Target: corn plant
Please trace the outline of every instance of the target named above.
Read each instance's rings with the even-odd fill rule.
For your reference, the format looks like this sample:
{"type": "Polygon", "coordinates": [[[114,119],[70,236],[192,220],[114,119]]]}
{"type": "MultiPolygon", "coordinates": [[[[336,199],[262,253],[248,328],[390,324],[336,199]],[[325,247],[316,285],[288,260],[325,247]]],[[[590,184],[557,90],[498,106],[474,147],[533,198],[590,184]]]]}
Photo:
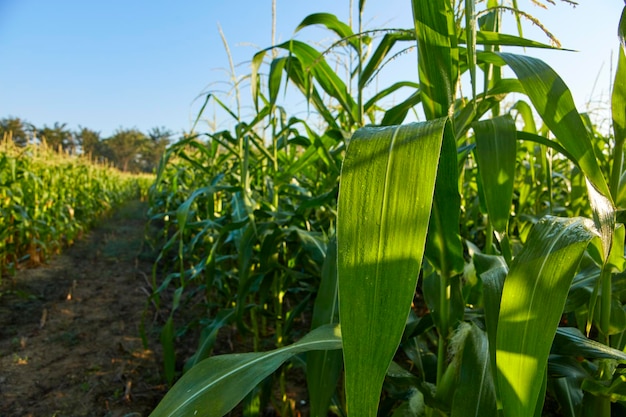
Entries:
{"type": "Polygon", "coordinates": [[[56,153],[43,145],[20,147],[5,139],[0,145],[0,272],[13,272],[21,261],[40,263],[70,244],[92,225],[95,220],[120,203],[146,194],[152,178],[148,176],[141,177],[123,174],[107,166],[93,164],[88,159],[56,153]]]}
{"type": "MultiPolygon", "coordinates": [[[[626,315],[624,308],[624,226],[619,224],[624,198],[623,144],[626,126],[625,17],[619,22],[620,56],[612,97],[613,135],[600,136],[587,116],[577,112],[570,91],[555,71],[539,59],[502,49],[553,47],[521,37],[521,21],[531,15],[517,7],[496,1],[411,1],[414,28],[364,31],[359,22],[358,32],[328,13],[307,16],[297,29],[321,24],[341,38],[331,48],[347,48],[351,77],[344,81],[327,62],[328,53],[294,39],[254,55],[250,80],[257,113],[250,123],[212,96],[236,121],[235,130],[210,134],[207,144],[191,139],[171,149],[170,156],[185,162],[162,165],[154,191],[157,218],[171,220],[166,248],[180,269],[160,284],[155,281],[155,299],[176,279],[171,312],[163,330],[168,379],[174,381],[174,311],[180,308],[182,293],[190,293],[186,307],[193,308],[199,280],[207,319],[199,349],[189,367],[151,415],[157,416],[188,415],[223,416],[244,400],[244,415],[259,415],[258,399],[276,374],[283,394],[285,368],[305,363],[311,415],[388,416],[536,416],[553,406],[559,414],[573,417],[622,415],[626,404],[624,375],[626,315]],[[417,44],[416,82],[399,81],[368,98],[366,87],[395,49],[417,44]],[[302,92],[324,121],[324,134],[316,134],[307,122],[287,117],[277,100],[283,80],[302,92]],[[218,330],[229,323],[254,334],[254,352],[209,356],[218,330]],[[406,87],[413,89],[408,99],[390,109],[379,109],[378,99],[406,87]],[[290,320],[312,305],[310,332],[299,339],[290,320]],[[502,33],[502,12],[511,10],[518,20],[519,36],[502,33]],[[275,331],[272,346],[260,344],[270,316],[275,331]],[[425,121],[402,125],[409,111],[418,106],[425,121]],[[268,51],[275,47],[288,53],[263,64],[268,51]],[[203,188],[196,189],[184,176],[202,175],[203,188]],[[515,93],[526,97],[506,106],[504,98],[515,93]],[[459,87],[465,81],[472,93],[464,97],[459,87]],[[515,78],[503,78],[503,67],[510,68],[515,78]]],[[[289,407],[277,407],[280,415],[288,415],[289,407]]],[[[364,0],[357,9],[362,17],[364,0]]]]}

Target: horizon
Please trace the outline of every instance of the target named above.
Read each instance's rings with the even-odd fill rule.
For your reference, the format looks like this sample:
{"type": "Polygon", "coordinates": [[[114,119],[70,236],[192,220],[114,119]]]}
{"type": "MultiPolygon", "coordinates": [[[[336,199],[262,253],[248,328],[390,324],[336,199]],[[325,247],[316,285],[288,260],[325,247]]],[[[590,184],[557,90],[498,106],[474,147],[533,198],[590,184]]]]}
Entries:
{"type": "MultiPolygon", "coordinates": [[[[184,1],[173,5],[164,1],[125,3],[118,0],[104,4],[87,4],[74,0],[64,2],[64,8],[42,0],[6,0],[0,3],[0,46],[11,60],[0,68],[0,118],[17,117],[38,127],[66,124],[72,131],[85,127],[100,132],[104,138],[111,135],[118,129],[137,129],[144,132],[156,127],[168,129],[177,136],[190,129],[207,91],[222,91],[232,87],[225,72],[229,62],[217,26],[222,28],[230,48],[238,76],[249,73],[249,63],[254,53],[271,44],[271,2],[244,2],[227,5],[184,1]]],[[[520,52],[542,58],[557,71],[570,87],[579,110],[588,103],[598,107],[609,106],[611,81],[618,45],[615,29],[622,6],[620,1],[599,3],[586,0],[575,8],[560,3],[546,11],[528,5],[523,7],[532,13],[561,40],[564,48],[579,49],[579,54],[557,51],[526,50],[520,52]],[[571,30],[581,26],[585,21],[594,31],[571,30]],[[608,15],[616,18],[615,22],[599,25],[608,15]]],[[[334,13],[343,21],[348,21],[348,1],[341,5],[328,1],[313,5],[306,2],[277,2],[276,43],[292,38],[295,27],[312,12],[334,13]]],[[[411,26],[409,1],[366,2],[364,20],[366,28],[411,26]]],[[[391,63],[380,76],[382,86],[389,79],[418,80],[414,70],[416,58],[413,52],[391,63]]],[[[296,35],[298,39],[314,42],[330,42],[331,33],[322,29],[308,28],[296,35]]],[[[546,43],[546,37],[526,24],[524,36],[546,43]]],[[[251,105],[247,88],[241,93],[247,106],[251,105]]]]}

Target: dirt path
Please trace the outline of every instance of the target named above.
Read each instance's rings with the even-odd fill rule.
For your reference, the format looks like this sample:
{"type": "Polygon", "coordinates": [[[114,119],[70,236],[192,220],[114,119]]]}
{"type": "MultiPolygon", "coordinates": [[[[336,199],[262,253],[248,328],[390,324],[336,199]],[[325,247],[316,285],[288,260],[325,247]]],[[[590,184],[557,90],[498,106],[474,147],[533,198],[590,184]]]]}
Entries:
{"type": "Polygon", "coordinates": [[[151,266],[151,261],[141,254],[145,220],[145,204],[134,202],[122,208],[62,255],[37,268],[20,270],[14,278],[4,278],[0,290],[0,417],[147,416],[164,394],[159,362],[153,350],[159,348],[154,335],[148,349],[144,350],[139,334],[140,319],[145,305],[151,266]]]}

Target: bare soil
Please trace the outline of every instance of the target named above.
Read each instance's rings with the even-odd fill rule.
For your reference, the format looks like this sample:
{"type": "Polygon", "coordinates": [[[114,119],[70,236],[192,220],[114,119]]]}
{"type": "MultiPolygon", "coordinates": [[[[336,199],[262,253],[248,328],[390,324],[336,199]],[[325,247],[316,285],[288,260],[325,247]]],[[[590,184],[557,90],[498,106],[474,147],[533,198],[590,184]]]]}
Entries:
{"type": "Polygon", "coordinates": [[[149,334],[148,346],[144,347],[140,335],[140,325],[150,287],[149,283],[152,261],[143,249],[146,204],[133,201],[117,211],[62,254],[43,265],[19,270],[14,277],[3,277],[0,287],[0,417],[129,416],[147,416],[165,393],[156,336],[149,334]]]}

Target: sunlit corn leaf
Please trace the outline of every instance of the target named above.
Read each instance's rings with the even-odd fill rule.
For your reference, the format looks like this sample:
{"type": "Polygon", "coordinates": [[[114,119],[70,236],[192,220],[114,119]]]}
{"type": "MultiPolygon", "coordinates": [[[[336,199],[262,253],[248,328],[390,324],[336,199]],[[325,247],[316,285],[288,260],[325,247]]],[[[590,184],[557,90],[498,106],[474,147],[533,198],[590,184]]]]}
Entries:
{"type": "Polygon", "coordinates": [[[384,376],[400,341],[409,312],[420,269],[433,196],[438,162],[447,120],[443,118],[431,122],[384,128],[365,128],[358,130],[350,141],[342,169],[338,206],[337,235],[340,320],[343,330],[346,395],[349,413],[355,416],[375,416],[384,376]]]}
{"type": "Polygon", "coordinates": [[[486,333],[475,325],[471,324],[460,352],[460,364],[458,370],[457,386],[452,403],[451,417],[497,417],[496,394],[490,363],[489,352],[489,345],[486,333]]]}
{"type": "MultiPolygon", "coordinates": [[[[277,48],[283,49],[290,53],[290,59],[286,65],[286,68],[290,73],[295,70],[293,60],[295,57],[302,66],[297,69],[302,73],[297,80],[292,77],[292,81],[301,83],[305,81],[309,72],[327,94],[336,99],[346,113],[352,120],[356,120],[356,104],[348,92],[346,85],[341,79],[332,69],[322,54],[307,43],[295,40],[291,40],[275,46],[277,48]]],[[[267,49],[256,54],[254,60],[256,67],[260,66],[263,56],[267,51],[267,49]]],[[[298,87],[307,92],[310,90],[305,84],[298,87]]]]}
{"type": "Polygon", "coordinates": [[[554,134],[556,138],[573,157],[575,162],[581,169],[587,178],[589,198],[594,215],[594,220],[602,238],[605,257],[608,256],[615,222],[615,211],[608,186],[600,168],[587,130],[580,115],[577,111],[570,91],[558,74],[550,67],[542,61],[536,58],[508,53],[498,54],[516,74],[537,111],[544,122],[554,134]]]}
{"type": "Polygon", "coordinates": [[[266,352],[220,355],[205,359],[185,373],[168,392],[150,416],[155,417],[194,416],[221,417],[233,408],[259,383],[294,355],[313,350],[329,350],[341,348],[341,338],[339,328],[334,326],[325,326],[314,330],[292,345],[266,352]]]}
{"type": "MultiPolygon", "coordinates": [[[[343,364],[342,352],[338,350],[320,350],[307,353],[306,359],[307,367],[307,384],[309,396],[310,413],[311,417],[323,417],[327,415],[333,394],[335,393],[343,364]]],[[[328,245],[326,257],[323,266],[321,280],[314,306],[311,325],[312,329],[316,328],[325,324],[339,323],[338,287],[337,278],[337,249],[336,240],[333,239],[328,245]]]]}
{"type": "Polygon", "coordinates": [[[340,39],[346,39],[346,42],[354,48],[356,52],[359,52],[359,43],[352,30],[346,23],[340,21],[335,15],[328,13],[314,13],[304,18],[304,19],[296,28],[294,32],[297,32],[308,26],[317,25],[322,25],[334,32],[338,35],[340,39]]]}
{"type": "Polygon", "coordinates": [[[516,127],[512,119],[508,115],[477,122],[472,125],[476,136],[476,155],[480,177],[483,187],[483,194],[490,221],[495,231],[501,234],[506,233],[511,210],[516,167],[517,149],[516,127]]]}
{"type": "Polygon", "coordinates": [[[524,248],[514,260],[505,281],[501,302],[496,341],[496,358],[498,371],[499,392],[506,417],[524,417],[532,415],[538,404],[543,398],[537,381],[543,379],[546,374],[546,365],[552,340],[560,320],[568,290],[581,258],[588,244],[597,234],[590,220],[582,218],[559,218],[547,216],[533,226],[524,248]]]}
{"type": "Polygon", "coordinates": [[[451,116],[452,108],[458,76],[459,58],[455,28],[454,14],[449,1],[428,1],[412,0],[413,14],[418,47],[418,68],[423,107],[426,118],[430,120],[438,117],[451,116]]]}
{"type": "MultiPolygon", "coordinates": [[[[613,375],[605,373],[601,378],[595,379],[588,378],[582,381],[582,389],[598,398],[602,398],[610,400],[612,402],[618,402],[626,403],[626,373],[623,368],[619,368],[615,369],[614,365],[605,361],[606,368],[614,370],[613,375]]],[[[594,415],[601,415],[598,413],[594,415]]]]}
{"type": "Polygon", "coordinates": [[[276,102],[280,88],[282,77],[282,72],[285,66],[288,61],[288,58],[283,57],[273,60],[270,66],[270,70],[268,84],[270,102],[270,106],[274,106],[276,102]]]}
{"type": "MultiPolygon", "coordinates": [[[[560,48],[525,38],[513,35],[503,33],[484,30],[476,31],[476,44],[483,45],[514,46],[529,48],[552,49],[560,49],[560,48]]],[[[467,43],[467,34],[464,32],[460,34],[459,43],[463,44],[467,43]]]]}
{"type": "Polygon", "coordinates": [[[570,91],[558,74],[544,62],[537,58],[506,53],[499,53],[499,55],[515,73],[540,116],[566,150],[575,158],[574,162],[578,164],[586,175],[602,195],[609,195],[605,180],[599,167],[594,153],[592,144],[582,119],[577,111],[570,91]]]}
{"type": "Polygon", "coordinates": [[[376,48],[370,57],[367,63],[364,67],[360,76],[359,83],[359,88],[364,89],[370,81],[375,78],[375,75],[379,72],[386,60],[388,55],[398,41],[415,41],[415,35],[413,31],[393,31],[386,34],[378,44],[376,48]]]}

